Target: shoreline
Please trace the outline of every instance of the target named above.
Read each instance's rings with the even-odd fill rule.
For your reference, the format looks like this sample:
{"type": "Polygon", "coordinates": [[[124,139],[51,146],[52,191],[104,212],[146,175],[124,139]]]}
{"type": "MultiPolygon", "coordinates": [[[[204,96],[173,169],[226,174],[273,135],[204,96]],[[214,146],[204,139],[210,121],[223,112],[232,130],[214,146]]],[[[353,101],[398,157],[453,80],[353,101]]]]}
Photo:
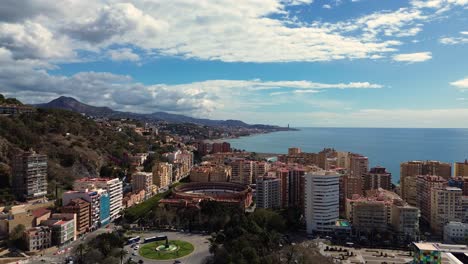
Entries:
{"type": "MultiPolygon", "coordinates": [[[[203,142],[208,143],[220,143],[227,142],[230,140],[244,138],[251,137],[259,135],[275,133],[280,132],[301,131],[299,130],[301,129],[295,128],[287,130],[282,130],[272,131],[261,133],[254,133],[247,135],[232,137],[227,137],[216,139],[207,139],[203,140],[203,142]]],[[[250,151],[253,152],[255,151],[250,151]]]]}

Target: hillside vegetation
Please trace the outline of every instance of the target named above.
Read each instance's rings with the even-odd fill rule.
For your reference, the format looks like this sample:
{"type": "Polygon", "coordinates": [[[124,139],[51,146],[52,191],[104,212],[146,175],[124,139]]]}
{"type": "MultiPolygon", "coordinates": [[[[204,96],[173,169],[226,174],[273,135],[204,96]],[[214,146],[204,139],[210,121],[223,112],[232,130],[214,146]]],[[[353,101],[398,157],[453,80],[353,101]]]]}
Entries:
{"type": "Polygon", "coordinates": [[[37,152],[47,154],[49,158],[49,180],[49,193],[54,194],[57,183],[62,190],[70,187],[74,179],[89,176],[99,176],[100,171],[105,171],[106,176],[122,176],[130,168],[128,155],[146,150],[147,143],[144,138],[135,133],[130,129],[118,132],[106,127],[101,127],[92,120],[85,117],[80,114],[64,110],[38,109],[36,113],[13,116],[0,116],[0,190],[0,203],[8,199],[8,194],[5,190],[9,188],[10,166],[12,157],[22,151],[33,149],[37,152]]]}

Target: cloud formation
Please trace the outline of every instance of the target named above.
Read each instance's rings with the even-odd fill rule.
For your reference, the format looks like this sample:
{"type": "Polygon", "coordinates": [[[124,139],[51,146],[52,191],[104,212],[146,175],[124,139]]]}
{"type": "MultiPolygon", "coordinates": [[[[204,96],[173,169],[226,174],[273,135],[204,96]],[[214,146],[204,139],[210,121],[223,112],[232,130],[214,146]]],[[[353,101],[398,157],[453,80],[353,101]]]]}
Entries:
{"type": "Polygon", "coordinates": [[[468,77],[457,81],[451,82],[450,85],[454,86],[460,89],[468,89],[468,77]]]}
{"type": "Polygon", "coordinates": [[[429,60],[432,58],[432,53],[430,52],[418,52],[418,53],[398,54],[393,57],[393,60],[400,62],[409,62],[407,63],[423,62],[429,60]]]}

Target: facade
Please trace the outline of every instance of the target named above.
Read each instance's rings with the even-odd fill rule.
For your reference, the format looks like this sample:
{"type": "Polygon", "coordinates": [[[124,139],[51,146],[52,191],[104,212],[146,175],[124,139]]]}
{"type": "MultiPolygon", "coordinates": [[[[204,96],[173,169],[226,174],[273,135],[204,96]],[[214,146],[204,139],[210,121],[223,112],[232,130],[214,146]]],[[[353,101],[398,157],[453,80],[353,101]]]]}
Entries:
{"type": "Polygon", "coordinates": [[[288,154],[289,156],[296,155],[300,154],[301,153],[301,149],[297,147],[290,147],[292,148],[288,148],[288,154]]]}
{"type": "Polygon", "coordinates": [[[461,177],[468,178],[468,160],[463,161],[465,162],[456,162],[454,165],[454,176],[457,177],[461,177]]]}
{"type": "Polygon", "coordinates": [[[419,239],[419,227],[420,211],[417,207],[411,206],[402,200],[393,201],[393,205],[391,207],[391,225],[393,229],[398,235],[401,240],[409,240],[414,241],[419,239]]]}
{"type": "Polygon", "coordinates": [[[437,234],[442,234],[445,224],[452,222],[461,222],[463,217],[462,191],[458,188],[450,187],[440,188],[439,189],[433,188],[431,191],[431,217],[430,226],[432,231],[437,234]]]}
{"type": "Polygon", "coordinates": [[[254,181],[257,177],[263,176],[267,173],[270,168],[270,164],[268,162],[262,161],[255,161],[257,162],[253,162],[253,174],[252,176],[254,181]]]}
{"type": "Polygon", "coordinates": [[[106,190],[100,189],[97,192],[99,196],[99,215],[98,213],[99,225],[100,227],[108,225],[110,222],[110,198],[109,194],[106,190]]]}
{"type": "Polygon", "coordinates": [[[23,233],[23,238],[26,244],[27,251],[34,251],[43,250],[51,247],[52,245],[52,231],[49,227],[45,226],[41,226],[39,227],[35,227],[25,230],[24,235],[23,233]]]}
{"type": "Polygon", "coordinates": [[[145,199],[145,191],[143,190],[139,190],[141,191],[138,191],[126,193],[123,199],[123,206],[124,208],[128,208],[135,205],[140,203],[144,201],[145,199]]]}
{"type": "Polygon", "coordinates": [[[144,190],[146,195],[146,199],[150,197],[152,193],[153,177],[152,173],[142,172],[138,172],[132,175],[132,177],[131,182],[133,190],[134,191],[139,191],[144,190]]]}
{"type": "Polygon", "coordinates": [[[172,164],[170,164],[166,162],[158,162],[153,168],[153,183],[160,189],[169,187],[169,186],[172,182],[172,176],[173,168],[172,164]]]}
{"type": "Polygon", "coordinates": [[[339,218],[339,181],[340,175],[333,171],[323,171],[319,172],[309,173],[304,176],[305,180],[305,217],[307,225],[307,233],[311,234],[315,232],[331,232],[339,218]]]}
{"type": "Polygon", "coordinates": [[[89,189],[103,189],[107,191],[109,195],[110,199],[110,220],[112,221],[120,217],[120,211],[122,210],[123,192],[122,185],[122,181],[117,178],[113,179],[107,178],[81,178],[83,179],[76,180],[74,184],[74,190],[79,191],[85,191],[89,189]]]}
{"type": "Polygon", "coordinates": [[[32,151],[23,153],[14,157],[12,167],[12,188],[18,200],[28,200],[42,198],[46,196],[47,192],[47,155],[38,154],[32,151]]]}
{"type": "Polygon", "coordinates": [[[462,189],[462,192],[464,196],[468,196],[468,177],[464,177],[458,176],[453,178],[448,181],[448,186],[451,187],[456,187],[462,189]]]}
{"type": "Polygon", "coordinates": [[[400,182],[401,194],[402,198],[410,204],[415,205],[417,204],[416,197],[417,192],[416,187],[417,176],[424,175],[434,175],[442,177],[447,180],[451,177],[451,164],[437,161],[411,161],[400,164],[400,182]]]}
{"type": "Polygon", "coordinates": [[[50,227],[52,231],[52,235],[51,240],[53,245],[60,246],[72,241],[76,240],[76,214],[67,214],[53,214],[48,220],[42,221],[41,225],[50,227]]]}
{"type": "Polygon", "coordinates": [[[90,226],[90,219],[91,207],[90,203],[80,198],[78,199],[74,199],[70,201],[67,205],[62,207],[61,211],[63,212],[61,213],[69,213],[76,214],[76,234],[78,235],[86,233],[89,230],[90,226]]]}
{"type": "Polygon", "coordinates": [[[433,176],[428,175],[424,176],[418,176],[416,182],[416,205],[421,211],[421,218],[428,224],[431,220],[431,190],[434,188],[443,188],[447,186],[447,182],[444,178],[437,176],[433,176]]]}
{"type": "Polygon", "coordinates": [[[364,176],[368,171],[368,158],[358,154],[350,153],[348,156],[349,162],[349,166],[347,175],[345,179],[345,183],[346,197],[351,198],[355,194],[362,195],[364,194],[363,189],[363,182],[364,176]]]}
{"type": "Polygon", "coordinates": [[[462,199],[462,209],[463,207],[462,211],[465,213],[462,216],[462,220],[464,223],[468,223],[468,196],[463,196],[462,199]]]}
{"type": "Polygon", "coordinates": [[[82,199],[90,204],[89,228],[93,230],[100,226],[100,196],[98,191],[90,191],[86,190],[84,191],[68,191],[62,194],[62,204],[68,205],[72,200],[77,199],[82,199]]]}
{"type": "Polygon", "coordinates": [[[387,172],[386,168],[380,167],[373,167],[375,168],[371,168],[369,172],[364,174],[363,178],[364,186],[364,191],[369,190],[377,189],[381,188],[387,190],[391,190],[392,187],[391,182],[391,177],[392,177],[391,173],[387,172]]]}
{"type": "Polygon", "coordinates": [[[367,233],[375,231],[382,232],[389,230],[390,227],[397,233],[400,239],[413,240],[418,238],[419,234],[419,220],[420,212],[418,208],[410,205],[401,199],[396,193],[387,190],[381,189],[366,191],[366,198],[356,195],[351,199],[346,199],[346,216],[352,223],[356,231],[367,233]]]}
{"type": "Polygon", "coordinates": [[[305,192],[305,176],[306,170],[300,167],[290,167],[288,170],[288,179],[287,188],[288,198],[288,207],[297,207],[304,211],[305,205],[305,198],[304,200],[305,192]]]}
{"type": "Polygon", "coordinates": [[[256,204],[258,208],[281,208],[281,179],[274,177],[270,177],[263,176],[257,177],[256,184],[256,204]]]}
{"type": "Polygon", "coordinates": [[[369,233],[375,230],[379,232],[383,232],[388,230],[388,208],[383,201],[374,200],[364,201],[366,200],[357,201],[353,201],[348,199],[349,204],[347,205],[346,209],[349,216],[349,219],[356,230],[360,232],[369,233]]]}
{"type": "Polygon", "coordinates": [[[236,159],[230,164],[232,168],[231,182],[243,184],[247,185],[252,184],[254,169],[253,161],[251,161],[243,159],[236,159]]]}
{"type": "Polygon", "coordinates": [[[213,182],[226,182],[230,180],[231,175],[231,171],[232,171],[231,167],[223,165],[215,165],[214,167],[213,165],[210,174],[210,181],[213,182]]]}
{"type": "Polygon", "coordinates": [[[36,110],[32,107],[24,105],[6,104],[0,104],[0,115],[17,115],[25,113],[26,114],[32,113],[36,110]]]}
{"type": "Polygon", "coordinates": [[[445,243],[453,243],[468,244],[468,223],[456,222],[449,222],[444,226],[444,230],[443,234],[445,243]]]}
{"type": "Polygon", "coordinates": [[[211,167],[205,166],[197,166],[193,168],[192,169],[190,173],[190,181],[193,182],[208,182],[210,181],[210,177],[211,167]]]}

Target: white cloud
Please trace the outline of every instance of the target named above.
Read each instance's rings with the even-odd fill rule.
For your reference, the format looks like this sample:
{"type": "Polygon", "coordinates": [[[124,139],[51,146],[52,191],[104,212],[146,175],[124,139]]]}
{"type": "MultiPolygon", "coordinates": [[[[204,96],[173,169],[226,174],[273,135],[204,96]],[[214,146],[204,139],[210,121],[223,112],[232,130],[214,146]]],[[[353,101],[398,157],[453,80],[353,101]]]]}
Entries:
{"type": "Polygon", "coordinates": [[[327,4],[324,4],[322,7],[326,9],[331,9],[332,8],[331,5],[327,4]]]}
{"type": "Polygon", "coordinates": [[[460,89],[468,89],[468,76],[467,78],[456,81],[450,83],[450,85],[454,86],[460,89]]]}
{"type": "Polygon", "coordinates": [[[439,42],[446,45],[452,45],[463,44],[467,44],[468,42],[468,37],[465,36],[468,35],[468,32],[463,31],[459,33],[463,36],[458,37],[444,37],[439,39],[439,42]]]}
{"type": "Polygon", "coordinates": [[[123,49],[109,50],[108,53],[111,59],[115,61],[127,61],[125,60],[132,61],[138,61],[140,60],[140,56],[132,51],[132,49],[128,48],[121,48],[123,49]]]}
{"type": "Polygon", "coordinates": [[[418,52],[418,53],[398,54],[393,57],[393,60],[401,62],[410,62],[408,63],[423,62],[429,60],[432,58],[432,53],[430,52],[418,52]]]}
{"type": "MultiPolygon", "coordinates": [[[[66,2],[62,1],[40,0],[15,1],[10,0],[0,3],[0,7],[9,12],[8,21],[23,22],[20,26],[25,27],[27,22],[39,25],[44,29],[46,40],[33,43],[37,50],[47,49],[50,42],[58,50],[50,56],[69,58],[71,51],[88,50],[99,53],[111,47],[132,45],[146,52],[172,56],[231,62],[276,62],[299,61],[326,61],[348,59],[373,59],[395,51],[402,42],[398,39],[417,35],[422,29],[422,25],[435,16],[434,7],[462,5],[463,1],[435,1],[429,5],[414,0],[410,6],[393,11],[382,11],[335,23],[292,21],[287,10],[287,6],[312,4],[312,0],[255,0],[233,1],[229,0],[209,1],[176,0],[168,2],[140,1],[135,0],[123,3],[117,0],[95,1],[87,0],[66,2]],[[45,10],[37,6],[48,6],[45,10]],[[294,27],[287,26],[294,22],[294,27]]],[[[13,46],[21,44],[22,40],[14,37],[16,33],[8,36],[13,46]]],[[[43,53],[36,52],[34,57],[41,57],[43,53]]],[[[0,46],[10,48],[0,40],[0,46]]]]}

